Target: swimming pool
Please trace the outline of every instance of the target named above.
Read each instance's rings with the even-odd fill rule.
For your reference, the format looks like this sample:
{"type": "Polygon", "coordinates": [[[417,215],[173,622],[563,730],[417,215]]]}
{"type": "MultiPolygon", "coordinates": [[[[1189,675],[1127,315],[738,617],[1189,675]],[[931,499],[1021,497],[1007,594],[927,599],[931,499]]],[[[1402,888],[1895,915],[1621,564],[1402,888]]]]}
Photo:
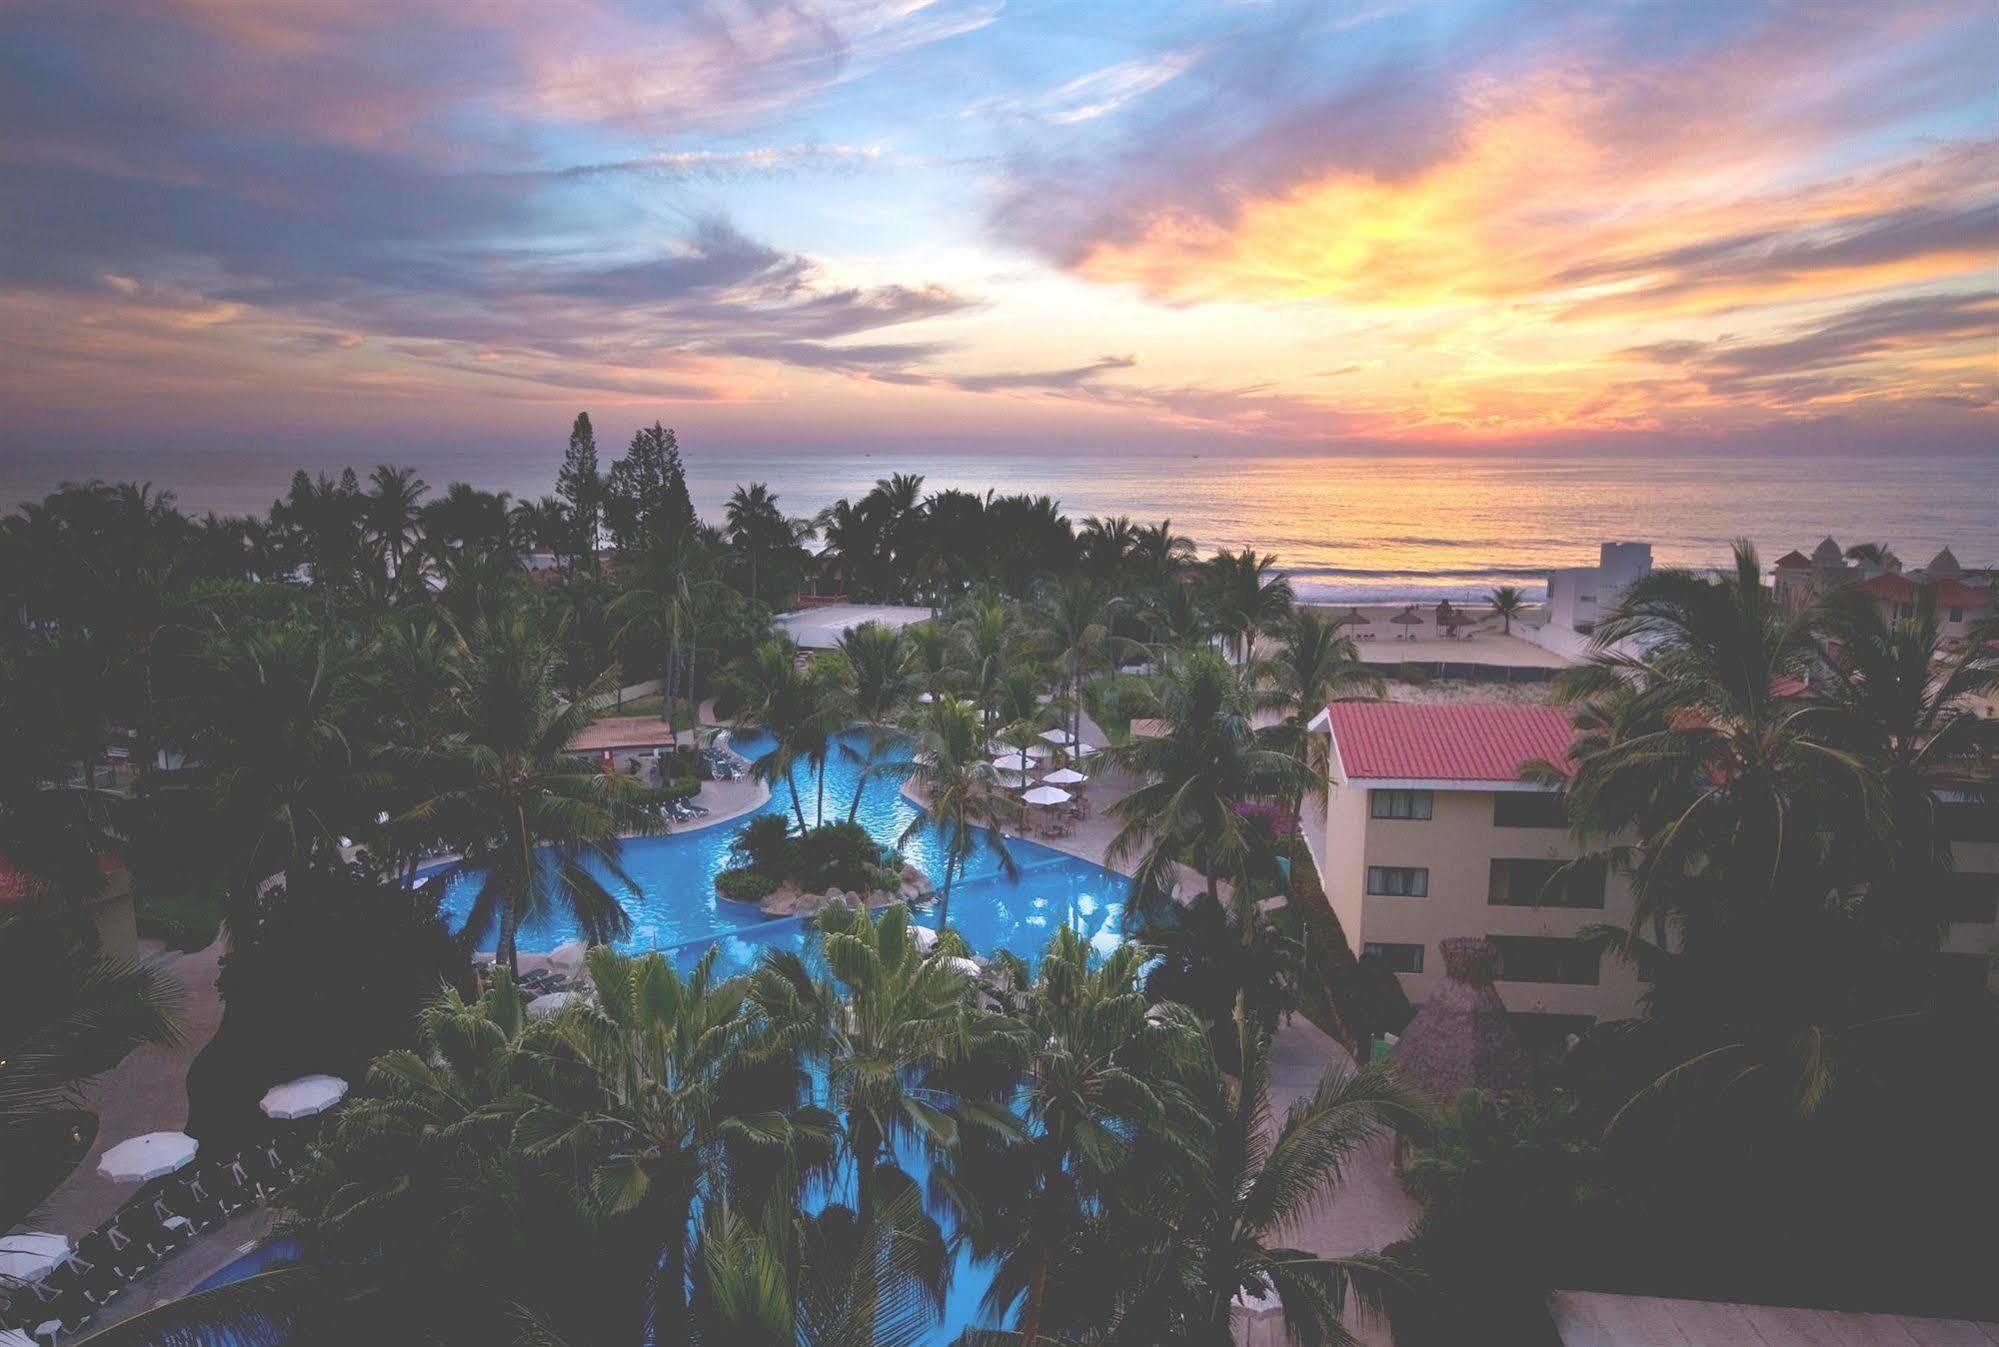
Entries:
{"type": "MultiPolygon", "coordinates": [[[[619,948],[634,952],[658,949],[689,965],[711,946],[719,946],[722,973],[746,970],[765,948],[799,945],[806,923],[796,919],[768,920],[754,908],[716,895],[713,878],[729,865],[729,845],[747,815],[724,823],[627,842],[623,862],[638,891],[621,895],[632,926],[619,948]]],[[[1000,873],[997,860],[984,846],[975,852],[951,893],[950,924],[981,955],[1004,948],[1032,962],[1060,925],[1069,925],[1102,950],[1116,946],[1128,880],[1097,865],[1023,839],[1006,839],[1019,873],[1010,878],[1000,873]]],[[[920,811],[902,795],[898,779],[872,775],[861,789],[856,818],[879,842],[891,846],[920,811]]],[[[845,820],[861,776],[861,762],[846,753],[834,753],[824,768],[823,818],[828,822],[845,820]]],[[[518,941],[523,950],[549,950],[580,935],[571,922],[558,918],[524,925],[518,941]]],[[[926,827],[904,849],[906,857],[937,882],[944,868],[940,837],[926,827]]],[[[792,772],[808,823],[820,820],[819,774],[802,762],[792,772]]],[[[463,923],[474,889],[471,875],[449,880],[442,909],[454,924],[463,923]]],[[[753,761],[773,747],[769,735],[751,732],[734,735],[730,746],[753,761]]],[[[757,813],[792,814],[791,792],[780,783],[757,813]]],[[[919,924],[936,925],[935,905],[915,915],[919,924]]],[[[906,745],[885,750],[885,760],[907,760],[906,745]]],[[[842,736],[848,747],[859,750],[861,735],[842,736]]],[[[479,947],[491,948],[490,932],[479,947]]]]}

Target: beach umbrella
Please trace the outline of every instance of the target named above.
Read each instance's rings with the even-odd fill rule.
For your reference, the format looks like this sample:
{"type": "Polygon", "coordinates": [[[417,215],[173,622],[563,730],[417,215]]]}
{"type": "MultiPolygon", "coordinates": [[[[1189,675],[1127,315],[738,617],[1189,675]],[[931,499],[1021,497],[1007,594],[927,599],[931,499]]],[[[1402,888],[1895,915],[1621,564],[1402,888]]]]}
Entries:
{"type": "Polygon", "coordinates": [[[145,1134],[122,1142],[105,1152],[99,1161],[98,1170],[102,1175],[115,1181],[148,1181],[177,1171],[193,1161],[198,1149],[197,1141],[183,1132],[163,1132],[145,1134]]]}
{"type": "Polygon", "coordinates": [[[539,1018],[554,1015],[583,999],[578,993],[571,991],[562,991],[541,996],[527,1004],[526,1013],[530,1016],[539,1018]]]}
{"type": "Polygon", "coordinates": [[[1357,606],[1353,606],[1346,612],[1335,617],[1335,626],[1342,626],[1347,625],[1358,626],[1371,625],[1371,620],[1361,612],[1357,606]]]}
{"type": "Polygon", "coordinates": [[[1422,624],[1423,619],[1415,610],[1415,606],[1412,604],[1391,618],[1391,623],[1405,628],[1405,636],[1409,634],[1406,629],[1413,626],[1422,624]]]}
{"type": "Polygon", "coordinates": [[[27,1231],[12,1234],[0,1239],[0,1277],[24,1282],[38,1280],[68,1256],[71,1246],[67,1237],[58,1233],[27,1231]]]}
{"type": "Polygon", "coordinates": [[[260,1108],[266,1116],[279,1120],[292,1120],[321,1113],[340,1101],[348,1091],[348,1082],[332,1075],[313,1074],[271,1088],[262,1098],[260,1108]]]}
{"type": "Polygon", "coordinates": [[[1042,785],[1026,792],[1021,799],[1028,804],[1042,806],[1054,806],[1069,802],[1073,798],[1070,792],[1055,786],[1042,785]]]}
{"type": "Polygon", "coordinates": [[[1077,742],[1075,738],[1069,731],[1059,728],[1053,728],[1043,732],[1039,737],[1044,741],[1058,747],[1069,747],[1077,742]]]}
{"type": "Polygon", "coordinates": [[[1045,775],[1042,779],[1044,784],[1059,786],[1068,786],[1085,784],[1090,778],[1085,774],[1065,767],[1045,775]]]}

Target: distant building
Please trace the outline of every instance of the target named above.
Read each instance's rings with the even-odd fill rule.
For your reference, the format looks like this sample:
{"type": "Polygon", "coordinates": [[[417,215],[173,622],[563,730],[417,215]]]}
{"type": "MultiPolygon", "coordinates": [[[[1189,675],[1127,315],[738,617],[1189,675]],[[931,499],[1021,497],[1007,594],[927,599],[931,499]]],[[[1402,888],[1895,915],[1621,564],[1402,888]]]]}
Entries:
{"type": "Polygon", "coordinates": [[[1961,640],[1995,609],[1995,593],[1999,593],[1999,571],[1966,569],[1947,545],[1922,568],[1907,571],[1891,550],[1850,560],[1835,539],[1827,536],[1809,556],[1795,550],[1778,559],[1773,568],[1772,590],[1779,602],[1792,611],[1800,610],[1839,590],[1855,585],[1875,600],[1885,620],[1892,621],[1911,615],[1926,590],[1933,594],[1941,635],[1947,640],[1961,640]]]}
{"type": "Polygon", "coordinates": [[[1641,542],[1605,542],[1600,545],[1599,562],[1596,566],[1561,568],[1548,572],[1546,604],[1538,622],[1524,623],[1518,630],[1525,639],[1566,658],[1579,661],[1590,653],[1594,626],[1613,609],[1632,584],[1652,570],[1652,545],[1641,542]]]}

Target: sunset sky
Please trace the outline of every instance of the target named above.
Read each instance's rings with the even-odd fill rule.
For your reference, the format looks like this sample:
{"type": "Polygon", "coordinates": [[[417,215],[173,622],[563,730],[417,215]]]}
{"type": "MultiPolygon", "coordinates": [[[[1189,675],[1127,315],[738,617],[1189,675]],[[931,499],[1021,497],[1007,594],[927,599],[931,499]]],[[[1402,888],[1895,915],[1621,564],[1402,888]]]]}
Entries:
{"type": "Polygon", "coordinates": [[[579,407],[617,423],[657,417],[719,445],[1153,445],[1195,437],[1262,446],[1678,443],[1814,433],[1842,443],[1999,444],[1999,10],[1989,0],[1624,3],[1047,4],[966,0],[683,6],[615,0],[365,4],[349,0],[15,0],[0,10],[0,448],[134,444],[547,442],[579,407]]]}

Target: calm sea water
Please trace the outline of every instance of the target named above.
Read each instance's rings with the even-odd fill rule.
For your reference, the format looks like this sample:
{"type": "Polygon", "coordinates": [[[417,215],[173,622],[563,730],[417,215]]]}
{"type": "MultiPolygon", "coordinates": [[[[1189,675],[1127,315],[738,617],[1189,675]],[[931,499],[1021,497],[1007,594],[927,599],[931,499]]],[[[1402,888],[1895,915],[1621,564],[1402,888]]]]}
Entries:
{"type": "MultiPolygon", "coordinates": [[[[1534,453],[1260,455],[1226,446],[1204,454],[712,451],[691,440],[685,449],[695,503],[711,519],[737,482],[767,480],[790,511],[808,514],[893,472],[921,472],[930,488],[1046,492],[1072,515],[1125,514],[1144,522],[1166,517],[1205,547],[1250,545],[1277,554],[1305,596],[1328,599],[1477,596],[1496,583],[1517,583],[1535,591],[1549,567],[1593,563],[1599,541],[1650,540],[1658,564],[1712,565],[1724,561],[1733,538],[1756,541],[1767,560],[1831,534],[1843,544],[1885,541],[1916,566],[1948,542],[1967,565],[1999,565],[1999,451],[1831,453],[1755,450],[1599,455],[1575,451],[1534,453]]],[[[184,509],[238,512],[264,509],[296,466],[339,466],[305,458],[213,452],[77,462],[22,456],[0,463],[0,502],[37,495],[65,476],[137,477],[176,492],[184,509]]],[[[550,491],[560,449],[541,454],[395,454],[396,462],[414,462],[434,487],[457,478],[530,496],[550,491]]],[[[358,449],[352,460],[363,468],[380,456],[358,449]]]]}

